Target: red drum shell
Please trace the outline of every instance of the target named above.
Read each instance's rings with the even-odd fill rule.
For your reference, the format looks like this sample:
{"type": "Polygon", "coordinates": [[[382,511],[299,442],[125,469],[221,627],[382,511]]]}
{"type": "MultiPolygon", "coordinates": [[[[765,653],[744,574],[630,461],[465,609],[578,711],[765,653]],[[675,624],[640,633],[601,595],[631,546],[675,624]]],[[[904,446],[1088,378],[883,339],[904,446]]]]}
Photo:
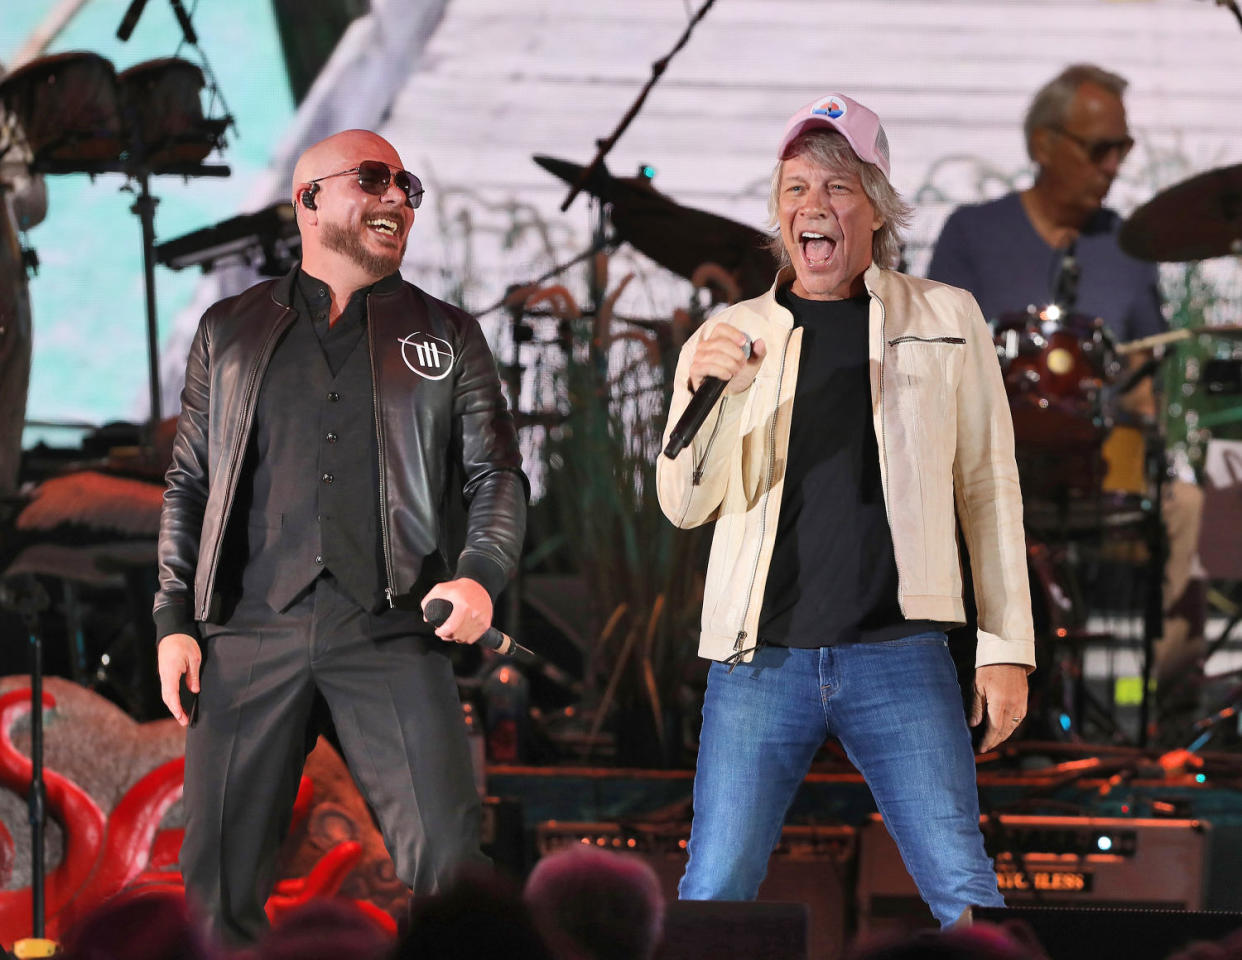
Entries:
{"type": "Polygon", "coordinates": [[[1067,314],[1052,323],[1029,313],[1005,313],[994,322],[994,334],[1014,423],[1016,445],[1021,450],[1059,451],[1098,448],[1105,431],[1099,397],[1106,380],[1109,349],[1100,321],[1078,314],[1067,314]]]}

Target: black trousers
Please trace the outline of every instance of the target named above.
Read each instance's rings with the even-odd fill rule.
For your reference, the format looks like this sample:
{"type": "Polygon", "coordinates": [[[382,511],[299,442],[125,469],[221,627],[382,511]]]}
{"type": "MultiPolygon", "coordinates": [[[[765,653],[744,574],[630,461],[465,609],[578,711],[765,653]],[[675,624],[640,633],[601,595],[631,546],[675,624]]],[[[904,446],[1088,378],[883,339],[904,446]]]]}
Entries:
{"type": "Polygon", "coordinates": [[[188,893],[228,944],[253,942],[268,925],[263,905],[273,886],[278,849],[287,832],[305,758],[306,728],[317,689],[331,712],[350,772],[376,815],[398,876],[418,894],[437,891],[455,868],[466,862],[487,862],[479,847],[480,802],[475,784],[456,684],[442,641],[413,633],[423,621],[417,612],[387,610],[377,615],[361,610],[327,574],[285,613],[276,613],[258,596],[243,597],[225,624],[205,626],[197,717],[187,732],[184,800],[188,816],[180,863],[188,893]]]}

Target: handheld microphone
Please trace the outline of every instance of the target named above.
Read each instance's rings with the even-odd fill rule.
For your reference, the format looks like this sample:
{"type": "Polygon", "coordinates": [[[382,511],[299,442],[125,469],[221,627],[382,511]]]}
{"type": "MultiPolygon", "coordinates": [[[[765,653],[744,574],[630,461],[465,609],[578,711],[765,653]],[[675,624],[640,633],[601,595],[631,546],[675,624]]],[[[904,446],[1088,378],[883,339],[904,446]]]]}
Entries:
{"type": "MultiPolygon", "coordinates": [[[[532,660],[537,659],[534,653],[494,627],[489,626],[485,633],[478,639],[478,643],[501,654],[532,660]]],[[[427,602],[424,612],[425,619],[436,628],[442,626],[452,614],[454,604],[441,598],[435,598],[427,602]]]]}
{"type": "MultiPolygon", "coordinates": [[[[702,380],[672,432],[663,453],[670,459],[675,459],[682,449],[689,444],[724,391],[727,382],[715,377],[706,376],[702,380]]],[[[752,340],[748,335],[742,349],[746,359],[750,359],[752,348],[752,340]]]]}

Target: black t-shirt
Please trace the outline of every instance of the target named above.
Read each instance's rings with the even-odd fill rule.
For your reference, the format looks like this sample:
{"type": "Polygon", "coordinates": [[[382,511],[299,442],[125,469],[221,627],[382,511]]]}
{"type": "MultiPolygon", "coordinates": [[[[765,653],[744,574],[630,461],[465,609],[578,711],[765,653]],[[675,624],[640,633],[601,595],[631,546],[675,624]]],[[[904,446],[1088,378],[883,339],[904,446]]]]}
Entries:
{"type": "Polygon", "coordinates": [[[894,639],[942,628],[938,622],[904,620],[898,602],[898,577],[880,475],[878,445],[873,427],[869,375],[869,296],[833,301],[805,300],[785,288],[778,292],[778,301],[792,312],[795,326],[803,332],[780,514],[758,631],[758,641],[797,648],[894,639]]]}

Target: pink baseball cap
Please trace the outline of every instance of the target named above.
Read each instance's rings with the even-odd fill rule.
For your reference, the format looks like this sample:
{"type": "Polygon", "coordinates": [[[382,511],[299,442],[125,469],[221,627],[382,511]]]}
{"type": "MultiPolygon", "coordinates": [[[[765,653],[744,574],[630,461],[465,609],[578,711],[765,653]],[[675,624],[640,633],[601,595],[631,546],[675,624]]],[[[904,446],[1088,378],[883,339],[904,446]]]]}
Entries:
{"type": "Polygon", "coordinates": [[[888,140],[878,117],[874,112],[851,98],[840,94],[830,94],[816,99],[799,110],[788,121],[778,152],[778,159],[788,159],[787,152],[792,142],[803,133],[820,127],[835,130],[844,136],[860,160],[876,164],[887,178],[890,172],[890,161],[888,140]]]}

